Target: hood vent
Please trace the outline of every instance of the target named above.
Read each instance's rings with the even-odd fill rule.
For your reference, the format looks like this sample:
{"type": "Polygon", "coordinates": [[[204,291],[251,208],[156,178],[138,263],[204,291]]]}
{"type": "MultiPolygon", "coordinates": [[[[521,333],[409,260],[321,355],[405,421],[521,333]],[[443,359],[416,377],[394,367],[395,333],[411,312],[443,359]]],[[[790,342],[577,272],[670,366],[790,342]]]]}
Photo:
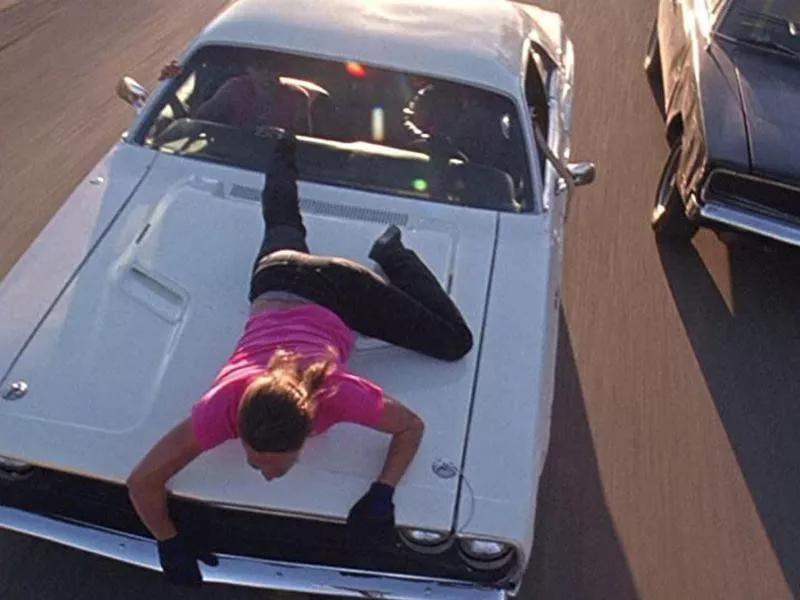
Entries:
{"type": "MultiPolygon", "coordinates": [[[[304,212],[326,216],[336,217],[365,222],[378,223],[403,227],[408,223],[408,215],[391,211],[368,208],[342,204],[336,204],[313,199],[303,198],[301,202],[301,208],[304,212]]],[[[230,196],[237,197],[242,199],[260,202],[261,196],[261,190],[236,184],[231,187],[230,196]]]]}

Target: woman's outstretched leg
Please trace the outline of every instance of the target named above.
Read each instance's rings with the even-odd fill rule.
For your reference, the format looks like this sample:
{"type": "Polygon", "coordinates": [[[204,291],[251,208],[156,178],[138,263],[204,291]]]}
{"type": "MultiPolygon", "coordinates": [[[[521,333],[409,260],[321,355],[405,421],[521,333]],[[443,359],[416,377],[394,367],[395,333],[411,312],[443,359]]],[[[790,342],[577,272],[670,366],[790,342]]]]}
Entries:
{"type": "Polygon", "coordinates": [[[449,322],[466,327],[461,312],[444,289],[437,278],[420,258],[416,252],[404,246],[399,228],[392,225],[373,244],[369,257],[379,264],[393,285],[399,288],[449,322]]]}
{"type": "Polygon", "coordinates": [[[329,306],[354,329],[364,335],[375,338],[443,360],[458,360],[468,353],[473,345],[473,336],[461,313],[437,279],[415,252],[403,246],[399,229],[392,225],[373,245],[369,256],[381,265],[389,280],[385,281],[366,267],[348,260],[311,257],[311,261],[320,261],[316,267],[320,275],[336,289],[335,301],[329,306]]]}
{"type": "MultiPolygon", "coordinates": [[[[269,254],[279,250],[293,250],[306,253],[309,251],[306,239],[307,233],[300,210],[297,185],[296,142],[291,133],[285,133],[277,140],[274,150],[265,170],[265,184],[262,192],[261,205],[264,224],[264,235],[252,269],[253,276],[257,272],[260,264],[269,254]]],[[[251,279],[250,301],[254,300],[254,287],[251,279]]]]}
{"type": "Polygon", "coordinates": [[[460,312],[436,279],[414,251],[404,247],[398,228],[389,228],[373,245],[369,255],[382,266],[390,281],[385,281],[363,265],[343,258],[308,254],[306,231],[300,214],[294,153],[296,140],[288,134],[278,141],[268,171],[262,199],[262,207],[265,224],[265,236],[255,264],[250,289],[250,300],[267,291],[288,291],[334,311],[354,330],[364,335],[378,339],[443,360],[457,360],[469,352],[473,344],[473,337],[460,312]]]}

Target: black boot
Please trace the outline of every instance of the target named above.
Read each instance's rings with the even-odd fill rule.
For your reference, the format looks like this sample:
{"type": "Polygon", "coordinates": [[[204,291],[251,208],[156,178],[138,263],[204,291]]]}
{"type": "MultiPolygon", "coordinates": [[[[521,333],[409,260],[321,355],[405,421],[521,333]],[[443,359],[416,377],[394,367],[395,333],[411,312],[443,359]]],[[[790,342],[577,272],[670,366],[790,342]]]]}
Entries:
{"type": "Polygon", "coordinates": [[[390,225],[385,231],[374,243],[369,253],[369,258],[380,264],[388,257],[397,252],[405,249],[401,237],[401,231],[396,225],[390,225]]]}

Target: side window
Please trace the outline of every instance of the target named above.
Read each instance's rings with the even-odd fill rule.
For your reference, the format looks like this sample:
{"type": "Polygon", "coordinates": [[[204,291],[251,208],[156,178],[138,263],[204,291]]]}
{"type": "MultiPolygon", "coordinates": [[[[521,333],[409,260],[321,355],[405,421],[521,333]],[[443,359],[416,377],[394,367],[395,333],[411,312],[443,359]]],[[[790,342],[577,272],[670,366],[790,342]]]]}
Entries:
{"type": "MultiPolygon", "coordinates": [[[[534,125],[546,139],[548,135],[549,121],[548,101],[546,83],[543,78],[547,72],[541,55],[533,49],[529,53],[525,78],[525,90],[526,100],[534,125]]],[[[546,161],[542,158],[540,166],[543,178],[546,161]]]]}

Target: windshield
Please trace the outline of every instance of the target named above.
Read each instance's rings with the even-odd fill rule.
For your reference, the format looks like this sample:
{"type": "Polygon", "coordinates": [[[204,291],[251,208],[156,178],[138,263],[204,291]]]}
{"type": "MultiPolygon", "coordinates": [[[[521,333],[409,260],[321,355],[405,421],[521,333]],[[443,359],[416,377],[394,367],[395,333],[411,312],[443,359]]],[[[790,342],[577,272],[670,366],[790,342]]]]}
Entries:
{"type": "Polygon", "coordinates": [[[151,112],[136,141],[164,152],[255,170],[263,170],[277,128],[291,130],[298,138],[298,165],[302,179],[441,202],[510,211],[530,210],[533,205],[531,180],[518,111],[511,99],[493,92],[458,83],[363,65],[260,50],[215,46],[200,49],[172,82],[160,103],[151,112]]]}
{"type": "Polygon", "coordinates": [[[779,52],[800,55],[800,0],[733,0],[729,11],[720,25],[719,32],[738,40],[763,45],[779,52]]]}

